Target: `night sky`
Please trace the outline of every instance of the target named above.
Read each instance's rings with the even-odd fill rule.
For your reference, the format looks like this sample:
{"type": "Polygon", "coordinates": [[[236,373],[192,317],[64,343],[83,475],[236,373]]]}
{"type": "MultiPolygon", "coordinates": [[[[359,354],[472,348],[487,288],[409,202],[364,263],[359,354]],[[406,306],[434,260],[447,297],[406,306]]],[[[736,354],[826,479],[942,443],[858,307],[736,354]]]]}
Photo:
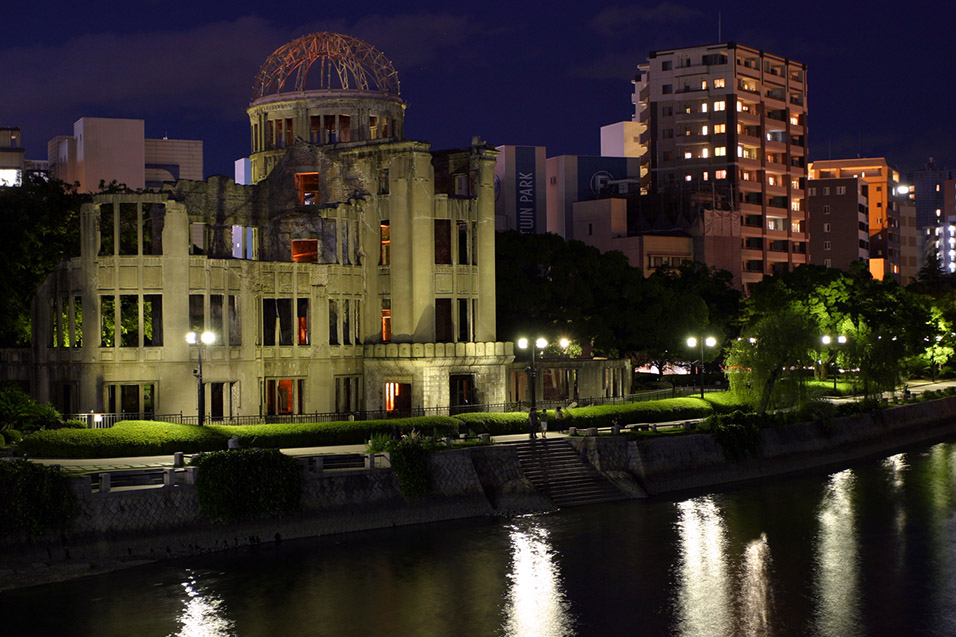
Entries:
{"type": "Polygon", "coordinates": [[[384,52],[398,70],[406,104],[406,137],[431,142],[434,149],[466,146],[475,134],[492,144],[546,144],[549,155],[599,153],[599,126],[631,118],[632,77],[649,51],[733,40],[808,64],[809,147],[812,159],[883,155],[902,169],[919,168],[933,155],[939,167],[956,168],[956,76],[956,41],[951,32],[956,10],[950,3],[728,2],[559,3],[366,1],[362,2],[139,1],[70,3],[54,0],[38,3],[13,0],[4,4],[4,33],[0,46],[3,87],[0,99],[0,126],[21,126],[27,159],[46,159],[46,142],[57,134],[72,134],[72,123],[82,116],[143,118],[147,136],[204,140],[206,174],[233,174],[233,160],[249,153],[248,105],[254,75],[272,51],[294,38],[313,32],[334,31],[363,38],[384,52]]]}

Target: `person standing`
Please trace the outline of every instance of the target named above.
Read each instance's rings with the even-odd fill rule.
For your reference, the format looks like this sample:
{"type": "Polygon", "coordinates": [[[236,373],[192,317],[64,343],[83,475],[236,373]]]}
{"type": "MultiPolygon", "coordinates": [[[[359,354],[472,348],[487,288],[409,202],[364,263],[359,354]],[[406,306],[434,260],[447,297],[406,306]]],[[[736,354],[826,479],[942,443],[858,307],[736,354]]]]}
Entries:
{"type": "Polygon", "coordinates": [[[539,428],[539,418],[538,413],[536,408],[531,408],[529,414],[528,421],[529,419],[529,437],[533,439],[537,438],[537,432],[539,428]]]}
{"type": "Polygon", "coordinates": [[[546,436],[548,426],[547,417],[547,413],[545,409],[541,414],[540,419],[540,429],[543,440],[546,436]]]}

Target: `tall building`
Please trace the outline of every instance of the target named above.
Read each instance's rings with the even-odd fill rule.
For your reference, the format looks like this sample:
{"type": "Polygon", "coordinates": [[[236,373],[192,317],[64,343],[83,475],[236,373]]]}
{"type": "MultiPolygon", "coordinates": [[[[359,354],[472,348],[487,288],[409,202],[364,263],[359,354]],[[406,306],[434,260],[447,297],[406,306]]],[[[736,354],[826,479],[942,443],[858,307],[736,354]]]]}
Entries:
{"type": "Polygon", "coordinates": [[[856,261],[868,262],[869,256],[869,227],[868,186],[864,180],[854,177],[813,179],[807,180],[806,197],[810,239],[810,249],[811,263],[846,270],[856,261]]]}
{"type": "Polygon", "coordinates": [[[163,183],[184,179],[203,180],[203,157],[202,140],[146,139],[144,135],[145,121],[138,119],[99,118],[85,117],[75,121],[73,136],[58,136],[48,142],[47,152],[51,176],[68,183],[79,182],[79,192],[96,192],[101,181],[107,184],[115,181],[132,189],[159,188],[163,183]]]}
{"type": "Polygon", "coordinates": [[[937,168],[934,158],[930,157],[922,169],[906,171],[904,177],[905,183],[913,188],[914,199],[916,207],[916,225],[920,230],[942,223],[945,216],[943,212],[944,205],[943,186],[947,180],[956,179],[956,170],[937,168]]]}
{"type": "Polygon", "coordinates": [[[731,250],[730,254],[714,255],[715,260],[734,263],[731,270],[745,288],[770,273],[789,270],[807,261],[808,240],[805,209],[807,88],[805,64],[732,42],[651,52],[635,84],[635,117],[648,128],[643,138],[647,150],[641,158],[648,165],[648,189],[659,196],[698,206],[706,233],[713,233],[715,247],[710,252],[731,250]]]}
{"type": "Polygon", "coordinates": [[[0,127],[0,186],[16,186],[22,182],[24,167],[24,157],[25,151],[21,143],[21,130],[17,127],[0,127]]]}
{"type": "Polygon", "coordinates": [[[864,180],[868,186],[870,250],[870,271],[874,278],[881,279],[889,277],[903,284],[907,284],[917,276],[919,257],[918,234],[916,226],[916,208],[910,197],[910,186],[901,183],[899,171],[890,165],[884,157],[813,161],[810,166],[810,179],[857,178],[864,180]]]}

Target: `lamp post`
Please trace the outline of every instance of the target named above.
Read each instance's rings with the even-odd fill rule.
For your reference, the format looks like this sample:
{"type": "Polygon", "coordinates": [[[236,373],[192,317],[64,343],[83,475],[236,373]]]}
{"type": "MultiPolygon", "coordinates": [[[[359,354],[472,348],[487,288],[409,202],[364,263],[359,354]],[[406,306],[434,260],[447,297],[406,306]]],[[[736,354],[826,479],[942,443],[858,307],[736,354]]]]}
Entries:
{"type": "Polygon", "coordinates": [[[709,347],[714,347],[717,343],[716,338],[709,336],[707,337],[702,337],[699,339],[695,337],[689,337],[687,340],[687,346],[692,348],[697,347],[698,343],[700,347],[700,358],[698,364],[698,370],[700,389],[700,395],[702,400],[704,396],[703,375],[702,366],[703,368],[704,347],[705,343],[709,347]]]}
{"type": "MultiPolygon", "coordinates": [[[[822,343],[830,349],[832,359],[833,359],[832,363],[834,367],[833,372],[833,387],[835,393],[837,389],[837,375],[836,373],[837,369],[835,364],[836,360],[831,348],[830,347],[832,340],[829,335],[824,335],[821,339],[822,343]]],[[[843,335],[839,335],[836,340],[838,345],[844,345],[847,341],[847,337],[843,335]]]]}
{"type": "Polygon", "coordinates": [[[206,331],[201,334],[194,331],[186,334],[186,342],[191,345],[198,345],[198,364],[195,372],[198,382],[198,426],[202,427],[204,425],[205,399],[203,382],[202,359],[203,346],[215,343],[216,337],[213,332],[206,331]]]}
{"type": "MultiPolygon", "coordinates": [[[[536,376],[535,361],[536,357],[535,352],[536,349],[544,349],[548,344],[547,340],[542,337],[539,337],[535,340],[534,347],[531,347],[530,385],[530,395],[531,409],[536,409],[536,376]]],[[[518,339],[518,347],[521,349],[527,349],[529,346],[529,340],[523,337],[518,339]]],[[[563,343],[566,339],[562,339],[563,343]]]]}

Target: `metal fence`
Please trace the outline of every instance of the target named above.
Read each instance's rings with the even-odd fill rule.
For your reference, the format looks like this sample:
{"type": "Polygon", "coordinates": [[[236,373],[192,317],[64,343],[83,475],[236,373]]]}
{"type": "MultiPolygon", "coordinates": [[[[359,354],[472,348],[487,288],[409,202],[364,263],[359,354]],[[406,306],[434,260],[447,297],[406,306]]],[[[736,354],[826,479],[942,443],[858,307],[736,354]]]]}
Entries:
{"type": "MultiPolygon", "coordinates": [[[[205,417],[206,424],[245,426],[250,425],[282,423],[303,423],[356,421],[428,416],[451,416],[467,413],[496,413],[526,411],[530,408],[530,401],[519,401],[490,404],[473,404],[400,410],[376,410],[349,412],[317,412],[297,414],[236,416],[228,417],[205,417]]],[[[700,392],[700,387],[681,387],[670,389],[645,391],[618,397],[598,397],[556,400],[536,400],[536,406],[540,409],[553,410],[559,407],[565,408],[630,403],[663,399],[681,396],[695,395],[700,392]]],[[[66,418],[79,420],[91,428],[109,428],[123,420],[148,420],[183,424],[198,425],[198,415],[170,414],[158,414],[151,412],[123,412],[119,413],[86,413],[67,415],[66,418]]],[[[721,391],[723,386],[705,387],[705,391],[721,391]]]]}

